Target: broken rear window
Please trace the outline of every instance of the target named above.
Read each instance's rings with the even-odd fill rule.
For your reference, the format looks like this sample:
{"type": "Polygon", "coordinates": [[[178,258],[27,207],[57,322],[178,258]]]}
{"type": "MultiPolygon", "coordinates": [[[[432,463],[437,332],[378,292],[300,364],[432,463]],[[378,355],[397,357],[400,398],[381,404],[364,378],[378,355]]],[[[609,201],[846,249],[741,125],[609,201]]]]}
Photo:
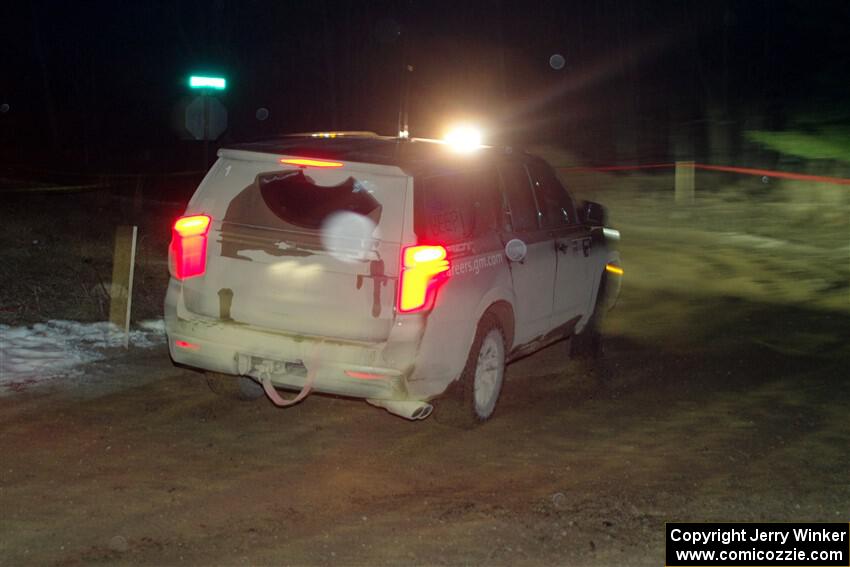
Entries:
{"type": "Polygon", "coordinates": [[[346,211],[370,217],[377,224],[380,218],[381,205],[366,188],[364,184],[351,177],[339,184],[330,186],[319,185],[302,170],[259,176],[257,181],[262,197],[269,210],[286,223],[308,229],[318,229],[330,214],[346,211]]]}

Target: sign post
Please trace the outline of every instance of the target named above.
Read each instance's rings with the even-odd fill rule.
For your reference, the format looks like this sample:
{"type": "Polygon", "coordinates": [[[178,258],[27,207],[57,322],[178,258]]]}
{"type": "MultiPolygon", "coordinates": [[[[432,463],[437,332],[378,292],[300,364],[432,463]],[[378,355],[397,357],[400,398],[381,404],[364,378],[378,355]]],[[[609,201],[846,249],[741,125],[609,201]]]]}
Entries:
{"type": "Polygon", "coordinates": [[[209,140],[215,140],[226,129],[227,119],[227,112],[223,105],[216,99],[210,96],[213,91],[226,91],[227,81],[222,77],[198,76],[194,75],[189,77],[189,87],[194,90],[200,90],[200,95],[186,108],[186,127],[195,139],[203,140],[203,168],[204,172],[209,165],[209,140]]]}
{"type": "Polygon", "coordinates": [[[203,166],[202,171],[205,171],[208,166],[209,168],[208,150],[209,146],[209,105],[207,91],[203,89],[201,96],[203,103],[203,166]]]}

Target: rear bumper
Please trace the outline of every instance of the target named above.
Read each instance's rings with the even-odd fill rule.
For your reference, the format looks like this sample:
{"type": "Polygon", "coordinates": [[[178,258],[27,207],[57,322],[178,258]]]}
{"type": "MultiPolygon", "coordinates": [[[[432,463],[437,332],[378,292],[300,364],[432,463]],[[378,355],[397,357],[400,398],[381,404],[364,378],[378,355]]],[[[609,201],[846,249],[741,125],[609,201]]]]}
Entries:
{"type": "Polygon", "coordinates": [[[320,392],[370,399],[409,400],[406,379],[415,356],[418,338],[414,340],[371,343],[330,339],[263,330],[233,321],[225,321],[202,317],[188,312],[183,305],[179,282],[172,280],[166,299],[165,320],[170,354],[175,362],[200,369],[257,378],[268,376],[276,387],[301,390],[309,372],[314,374],[312,390],[320,392]]]}

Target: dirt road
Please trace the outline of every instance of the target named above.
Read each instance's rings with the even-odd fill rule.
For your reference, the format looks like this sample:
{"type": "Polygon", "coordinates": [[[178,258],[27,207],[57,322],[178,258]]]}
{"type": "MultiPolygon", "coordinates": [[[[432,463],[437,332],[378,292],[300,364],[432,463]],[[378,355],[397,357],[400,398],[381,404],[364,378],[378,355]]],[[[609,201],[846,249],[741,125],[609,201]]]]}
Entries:
{"type": "Polygon", "coordinates": [[[847,316],[727,299],[707,300],[631,287],[607,323],[610,336],[604,372],[591,372],[566,361],[563,343],[512,365],[501,409],[494,421],[474,431],[456,431],[434,419],[411,424],[359,402],[315,396],[293,409],[280,411],[264,401],[236,403],[215,397],[196,373],[171,367],[164,350],[143,352],[93,367],[87,386],[0,398],[0,508],[0,564],[394,564],[662,565],[664,522],[679,520],[846,521],[850,513],[850,435],[845,355],[826,349],[789,353],[769,342],[774,334],[820,333],[831,338],[850,328],[847,316]]]}

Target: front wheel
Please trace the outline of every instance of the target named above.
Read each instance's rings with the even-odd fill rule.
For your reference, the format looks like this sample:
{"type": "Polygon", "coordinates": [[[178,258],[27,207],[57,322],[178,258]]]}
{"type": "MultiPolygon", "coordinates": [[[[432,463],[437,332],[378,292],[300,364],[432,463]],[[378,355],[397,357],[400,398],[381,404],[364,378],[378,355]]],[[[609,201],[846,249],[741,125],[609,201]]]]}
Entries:
{"type": "Polygon", "coordinates": [[[464,369],[460,379],[447,399],[438,406],[436,415],[439,421],[467,428],[473,427],[487,421],[493,414],[501,393],[505,373],[506,351],[504,332],[495,316],[488,314],[480,322],[464,369]]]}

